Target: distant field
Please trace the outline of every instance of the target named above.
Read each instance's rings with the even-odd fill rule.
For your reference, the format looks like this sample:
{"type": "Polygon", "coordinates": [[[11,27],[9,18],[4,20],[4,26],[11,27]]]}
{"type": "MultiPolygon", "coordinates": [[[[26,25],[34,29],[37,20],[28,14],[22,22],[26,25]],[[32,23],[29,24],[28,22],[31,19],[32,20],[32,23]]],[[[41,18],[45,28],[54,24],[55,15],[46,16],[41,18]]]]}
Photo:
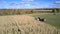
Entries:
{"type": "Polygon", "coordinates": [[[58,13],[55,15],[52,14],[54,13],[42,13],[38,14],[28,14],[35,17],[42,17],[46,18],[47,21],[45,22],[52,25],[58,28],[59,30],[60,28],[60,12],[58,15],[58,13]]]}

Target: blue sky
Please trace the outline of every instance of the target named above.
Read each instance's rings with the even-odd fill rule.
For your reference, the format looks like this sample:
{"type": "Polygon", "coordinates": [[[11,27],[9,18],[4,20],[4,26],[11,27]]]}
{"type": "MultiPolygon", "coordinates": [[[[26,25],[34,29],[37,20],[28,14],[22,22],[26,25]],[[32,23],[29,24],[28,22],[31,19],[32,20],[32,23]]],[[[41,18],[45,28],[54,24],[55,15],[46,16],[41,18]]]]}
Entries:
{"type": "Polygon", "coordinates": [[[13,9],[23,8],[21,9],[30,8],[34,8],[32,9],[39,8],[60,8],[60,0],[0,0],[0,9],[7,8],[8,9],[12,8],[13,9]]]}

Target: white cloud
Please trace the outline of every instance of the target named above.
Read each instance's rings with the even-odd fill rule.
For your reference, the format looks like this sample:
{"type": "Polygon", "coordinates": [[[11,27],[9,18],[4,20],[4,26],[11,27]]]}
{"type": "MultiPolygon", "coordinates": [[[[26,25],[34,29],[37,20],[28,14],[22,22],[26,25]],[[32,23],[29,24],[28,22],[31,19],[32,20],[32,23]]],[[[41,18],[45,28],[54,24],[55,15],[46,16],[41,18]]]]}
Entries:
{"type": "Polygon", "coordinates": [[[38,2],[34,2],[34,0],[22,0],[21,2],[17,2],[13,1],[12,2],[8,2],[8,5],[5,7],[9,6],[9,8],[41,8],[43,6],[38,2]]]}
{"type": "Polygon", "coordinates": [[[9,4],[11,5],[18,5],[14,2],[13,2],[11,3],[9,4]]]}
{"type": "Polygon", "coordinates": [[[33,0],[21,0],[24,1],[35,1],[33,0]]]}
{"type": "Polygon", "coordinates": [[[32,5],[30,4],[25,4],[26,7],[30,7],[32,5]]]}
{"type": "Polygon", "coordinates": [[[19,5],[20,3],[20,7],[25,8],[38,8],[42,5],[41,4],[37,2],[33,2],[29,3],[20,2],[19,5]]]}
{"type": "Polygon", "coordinates": [[[56,1],[55,3],[60,3],[60,1],[56,1]]]}
{"type": "Polygon", "coordinates": [[[25,2],[31,2],[35,0],[33,0],[21,0],[25,2]]]}

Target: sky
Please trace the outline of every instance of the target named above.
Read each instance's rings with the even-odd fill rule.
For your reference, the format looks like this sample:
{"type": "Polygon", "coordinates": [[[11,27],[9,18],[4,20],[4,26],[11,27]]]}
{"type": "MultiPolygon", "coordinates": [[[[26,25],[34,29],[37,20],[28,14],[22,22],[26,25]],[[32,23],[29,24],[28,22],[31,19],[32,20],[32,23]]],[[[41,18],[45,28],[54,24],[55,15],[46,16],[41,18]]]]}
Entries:
{"type": "Polygon", "coordinates": [[[0,0],[0,9],[6,9],[4,8],[9,9],[29,9],[42,8],[60,8],[60,0],[0,0]]]}

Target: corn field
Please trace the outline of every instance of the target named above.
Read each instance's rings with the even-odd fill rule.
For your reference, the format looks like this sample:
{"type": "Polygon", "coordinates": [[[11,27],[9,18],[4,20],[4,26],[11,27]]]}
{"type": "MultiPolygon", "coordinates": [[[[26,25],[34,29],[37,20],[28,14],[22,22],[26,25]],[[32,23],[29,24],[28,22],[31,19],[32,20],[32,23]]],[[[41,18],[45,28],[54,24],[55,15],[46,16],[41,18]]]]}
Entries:
{"type": "Polygon", "coordinates": [[[60,30],[59,30],[53,26],[50,25],[43,22],[42,22],[35,20],[35,18],[31,16],[25,15],[13,15],[15,16],[12,15],[10,16],[0,16],[0,34],[60,34],[60,30]]]}

